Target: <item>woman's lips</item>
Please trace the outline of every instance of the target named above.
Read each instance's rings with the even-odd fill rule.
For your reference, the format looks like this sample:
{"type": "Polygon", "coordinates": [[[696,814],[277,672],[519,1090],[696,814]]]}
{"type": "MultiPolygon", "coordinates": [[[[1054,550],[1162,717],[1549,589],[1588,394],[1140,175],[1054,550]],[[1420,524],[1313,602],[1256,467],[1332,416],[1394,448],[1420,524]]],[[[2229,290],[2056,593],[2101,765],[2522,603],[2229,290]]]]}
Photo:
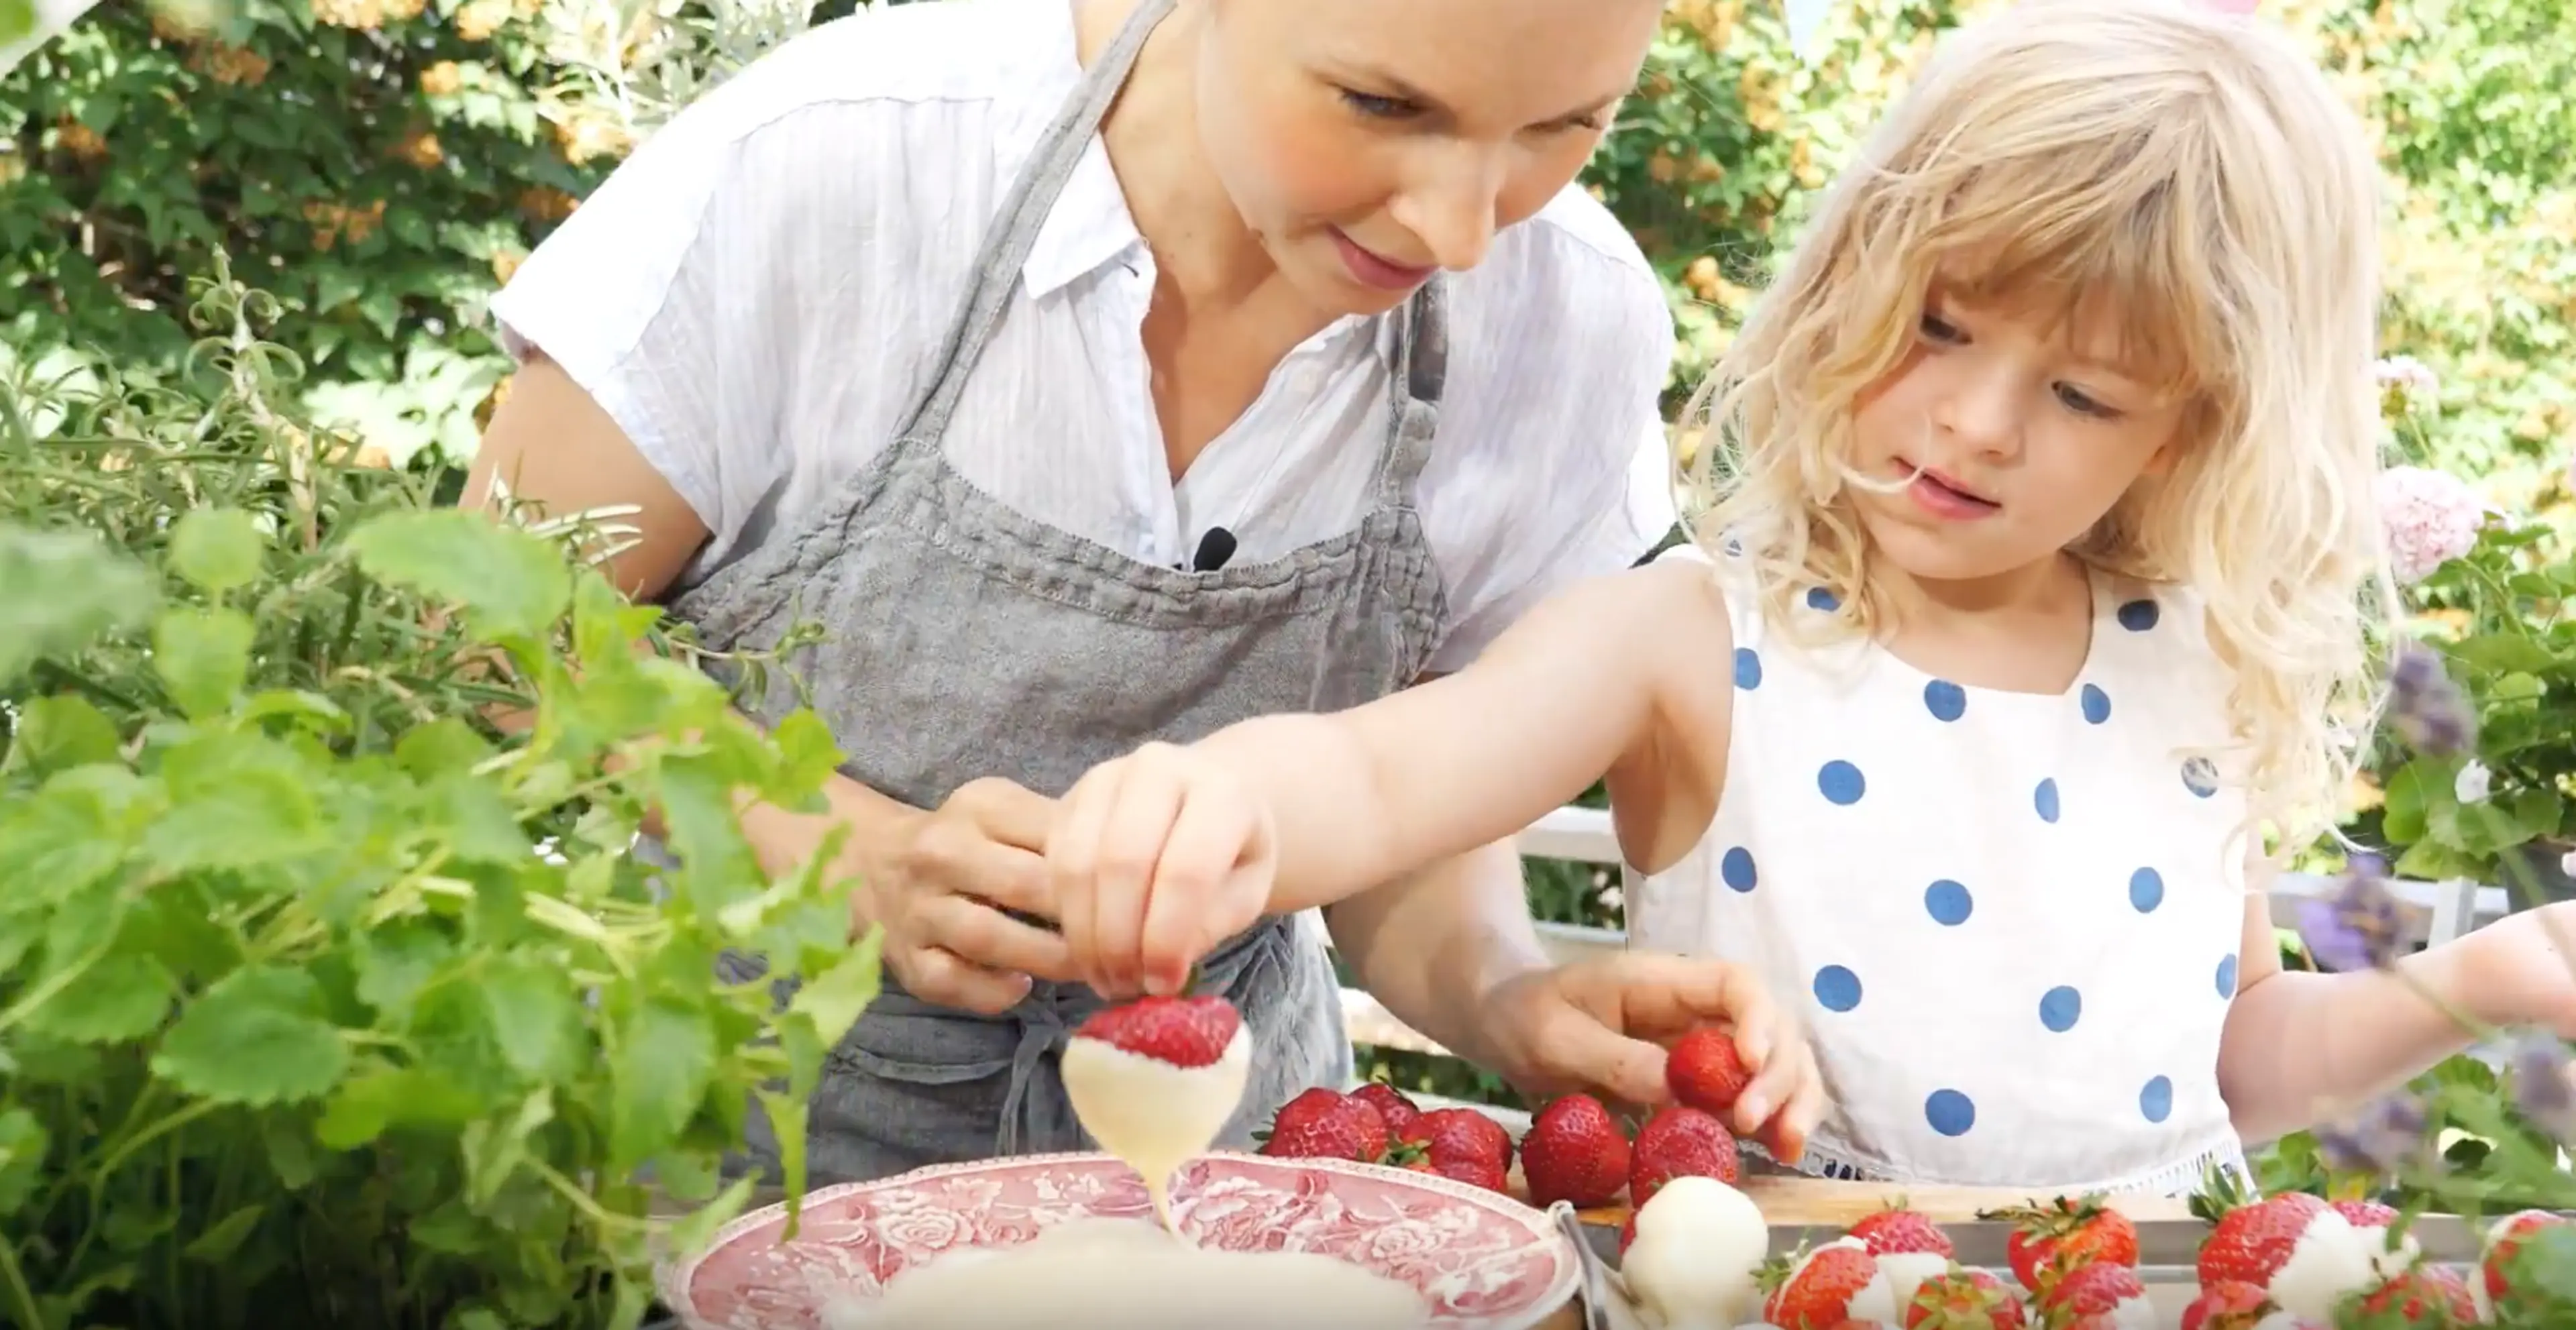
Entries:
{"type": "Polygon", "coordinates": [[[1328,228],[1348,272],[1358,283],[1382,290],[1403,291],[1419,286],[1435,272],[1434,267],[1406,265],[1394,262],[1360,245],[1337,227],[1328,228]]]}

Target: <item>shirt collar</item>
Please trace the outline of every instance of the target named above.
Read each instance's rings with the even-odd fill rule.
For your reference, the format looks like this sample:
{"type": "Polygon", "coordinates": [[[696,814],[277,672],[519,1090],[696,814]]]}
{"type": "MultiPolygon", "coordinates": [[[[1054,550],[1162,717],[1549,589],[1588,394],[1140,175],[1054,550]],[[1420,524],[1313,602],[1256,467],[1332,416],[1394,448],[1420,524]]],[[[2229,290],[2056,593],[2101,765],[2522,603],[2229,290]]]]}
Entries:
{"type": "MultiPolygon", "coordinates": [[[[1020,274],[1031,298],[1042,298],[1103,267],[1143,243],[1100,138],[1093,133],[1037,235],[1020,274]]],[[[1029,65],[1000,125],[999,159],[1013,178],[1027,167],[1036,144],[1077,88],[1081,77],[1070,3],[1054,0],[1034,6],[1045,15],[1029,47],[1029,65]]]]}

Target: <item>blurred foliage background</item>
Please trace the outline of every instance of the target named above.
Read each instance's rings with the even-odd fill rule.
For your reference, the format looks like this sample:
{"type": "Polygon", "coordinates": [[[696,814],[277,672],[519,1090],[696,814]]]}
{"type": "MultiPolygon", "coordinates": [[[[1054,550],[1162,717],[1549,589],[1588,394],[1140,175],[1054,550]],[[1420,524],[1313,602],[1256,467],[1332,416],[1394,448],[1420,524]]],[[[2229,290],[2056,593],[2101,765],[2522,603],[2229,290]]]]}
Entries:
{"type": "MultiPolygon", "coordinates": [[[[454,474],[509,380],[484,304],[525,254],[673,109],[806,25],[847,15],[849,0],[244,0],[189,21],[131,0],[109,0],[0,80],[0,372],[74,376],[104,360],[130,379],[183,379],[187,283],[228,254],[236,271],[290,310],[271,334],[304,360],[304,407],[355,435],[379,464],[454,474]]],[[[2480,485],[2499,508],[2550,513],[2569,508],[2570,338],[2576,306],[2576,9],[2566,0],[2271,0],[2265,13],[2297,32],[2375,130],[2389,183],[2387,350],[2424,360],[2441,378],[2436,415],[2404,445],[2480,485]]],[[[1945,28],[1975,14],[1975,0],[1847,0],[1833,9],[1813,64],[1793,57],[1776,7],[1742,0],[1674,0],[1647,71],[1586,181],[1631,228],[1663,276],[1676,315],[1675,403],[1725,342],[1818,188],[1945,28]]],[[[1615,879],[1588,865],[1532,862],[1531,903],[1541,919],[1618,926],[1615,879]]],[[[1433,1073],[1398,1057],[1386,1069],[1413,1081],[1433,1073]]]]}

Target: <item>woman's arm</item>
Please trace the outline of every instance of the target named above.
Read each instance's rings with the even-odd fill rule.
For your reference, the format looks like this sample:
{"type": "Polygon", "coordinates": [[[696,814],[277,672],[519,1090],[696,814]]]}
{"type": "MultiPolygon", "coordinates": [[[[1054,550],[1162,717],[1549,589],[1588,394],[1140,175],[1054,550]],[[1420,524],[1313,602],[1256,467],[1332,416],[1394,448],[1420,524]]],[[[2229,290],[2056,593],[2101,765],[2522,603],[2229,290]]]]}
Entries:
{"type": "MultiPolygon", "coordinates": [[[[2249,890],[2240,958],[2240,989],[2226,1019],[2219,1065],[2220,1087],[2241,1138],[2250,1146],[2351,1113],[2469,1046],[2473,1038],[2445,1007],[2488,1026],[2540,1024],[2563,1037],[2576,1037],[2576,981],[2552,940],[2552,928],[2576,936],[2563,911],[2516,914],[2443,945],[2401,958],[2388,970],[2325,974],[2285,971],[2281,966],[2266,893],[2249,890]]],[[[2269,881],[2250,872],[2248,884],[2269,881]]]]}

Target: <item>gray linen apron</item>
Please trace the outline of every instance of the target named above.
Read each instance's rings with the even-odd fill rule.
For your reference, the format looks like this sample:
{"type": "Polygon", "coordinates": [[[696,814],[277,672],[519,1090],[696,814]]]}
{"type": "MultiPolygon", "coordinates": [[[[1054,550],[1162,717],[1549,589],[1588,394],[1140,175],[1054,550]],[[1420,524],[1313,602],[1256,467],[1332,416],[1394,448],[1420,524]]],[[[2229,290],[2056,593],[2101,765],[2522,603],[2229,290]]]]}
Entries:
{"type": "MultiPolygon", "coordinates": [[[[1017,513],[970,483],[944,458],[941,437],[981,352],[1019,288],[1020,271],[1048,211],[1170,0],[1142,0],[1052,123],[999,209],[930,382],[894,443],[809,518],[771,533],[676,597],[672,610],[715,649],[769,646],[797,621],[820,622],[829,636],[788,663],[849,757],[844,773],[901,802],[930,809],[971,779],[998,775],[1055,798],[1087,770],[1153,739],[1184,742],[1261,713],[1344,709],[1402,688],[1424,670],[1444,619],[1445,597],[1410,493],[1433,436],[1446,354],[1437,281],[1388,318],[1392,410],[1368,510],[1354,530],[1264,563],[1200,572],[1150,565],[1017,513]]],[[[928,1004],[888,979],[886,991],[833,1053],[809,1114],[809,1165],[814,1182],[874,1179],[934,1163],[1087,1147],[1060,1081],[1059,1058],[1067,1031],[1102,1003],[1087,987],[1045,982],[999,1019],[928,1004]]],[[[1287,916],[1268,918],[1206,958],[1201,979],[1240,1007],[1256,1049],[1249,1092],[1220,1144],[1241,1149],[1283,1101],[1312,1084],[1345,1084],[1353,1065],[1331,963],[1317,934],[1287,916]]],[[[798,702],[792,681],[776,678],[744,708],[771,725],[798,702]]],[[[776,1141],[754,1106],[753,1155],[774,1169],[776,1141]]],[[[735,979],[758,974],[757,959],[730,959],[735,979]]]]}

